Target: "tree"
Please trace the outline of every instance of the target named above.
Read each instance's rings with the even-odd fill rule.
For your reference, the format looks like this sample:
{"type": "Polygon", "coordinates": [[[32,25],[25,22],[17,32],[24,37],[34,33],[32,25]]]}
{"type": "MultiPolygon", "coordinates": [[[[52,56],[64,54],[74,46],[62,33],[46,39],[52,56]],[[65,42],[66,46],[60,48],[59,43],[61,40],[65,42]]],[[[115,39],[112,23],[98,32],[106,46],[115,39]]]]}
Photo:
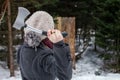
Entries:
{"type": "Polygon", "coordinates": [[[12,35],[12,31],[11,18],[11,13],[10,0],[7,0],[7,4],[8,8],[7,6],[8,12],[7,10],[8,14],[7,16],[8,18],[8,34],[9,44],[9,48],[8,46],[9,50],[9,54],[10,66],[9,65],[10,69],[10,76],[14,76],[14,65],[13,52],[13,48],[12,35]]]}
{"type": "Polygon", "coordinates": [[[119,66],[120,56],[119,58],[120,54],[120,45],[119,47],[120,43],[120,8],[119,4],[120,6],[120,1],[118,0],[105,0],[107,1],[98,0],[97,4],[95,5],[99,5],[95,8],[97,8],[96,12],[99,12],[95,15],[94,19],[95,19],[97,24],[96,43],[105,50],[105,54],[103,54],[103,58],[106,60],[112,61],[114,63],[109,62],[111,63],[106,63],[109,64],[109,66],[115,69],[117,69],[118,72],[119,68],[120,64],[119,66]],[[114,68],[113,66],[114,64],[114,68]]]}

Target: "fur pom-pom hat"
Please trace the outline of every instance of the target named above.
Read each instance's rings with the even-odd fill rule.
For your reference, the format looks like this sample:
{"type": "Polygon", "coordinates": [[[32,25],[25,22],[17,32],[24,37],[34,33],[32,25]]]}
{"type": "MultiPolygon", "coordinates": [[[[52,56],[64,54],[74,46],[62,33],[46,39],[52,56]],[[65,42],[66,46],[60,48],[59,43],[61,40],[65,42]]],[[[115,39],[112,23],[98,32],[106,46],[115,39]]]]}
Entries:
{"type": "MultiPolygon", "coordinates": [[[[48,31],[50,29],[54,29],[54,24],[53,17],[48,13],[44,11],[37,11],[31,15],[25,22],[26,24],[34,28],[41,30],[48,31]]],[[[24,34],[25,38],[25,42],[27,42],[29,46],[35,47],[38,46],[41,41],[46,38],[46,36],[33,32],[32,31],[29,27],[25,27],[27,28],[24,28],[24,30],[25,36],[24,34]]]]}

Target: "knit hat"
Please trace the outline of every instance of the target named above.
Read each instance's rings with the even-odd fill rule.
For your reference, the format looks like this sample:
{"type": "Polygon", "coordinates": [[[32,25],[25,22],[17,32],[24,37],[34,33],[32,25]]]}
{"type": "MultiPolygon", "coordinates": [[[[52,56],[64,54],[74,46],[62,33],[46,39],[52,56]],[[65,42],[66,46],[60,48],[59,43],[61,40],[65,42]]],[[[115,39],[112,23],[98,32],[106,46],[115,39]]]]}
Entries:
{"type": "MultiPolygon", "coordinates": [[[[25,23],[30,26],[37,29],[47,31],[50,29],[54,29],[54,24],[53,17],[51,15],[44,11],[37,11],[31,15],[26,21],[25,23]]],[[[35,32],[31,32],[33,31],[28,27],[27,27],[25,28],[24,29],[25,37],[25,41],[30,45],[28,46],[36,47],[34,46],[38,46],[38,43],[42,41],[42,40],[46,38],[46,36],[39,34],[35,32]],[[36,39],[35,37],[36,35],[36,39]],[[32,36],[32,40],[31,38],[32,36]],[[37,42],[35,42],[36,40],[37,42]],[[37,43],[37,45],[35,44],[37,43]]]]}

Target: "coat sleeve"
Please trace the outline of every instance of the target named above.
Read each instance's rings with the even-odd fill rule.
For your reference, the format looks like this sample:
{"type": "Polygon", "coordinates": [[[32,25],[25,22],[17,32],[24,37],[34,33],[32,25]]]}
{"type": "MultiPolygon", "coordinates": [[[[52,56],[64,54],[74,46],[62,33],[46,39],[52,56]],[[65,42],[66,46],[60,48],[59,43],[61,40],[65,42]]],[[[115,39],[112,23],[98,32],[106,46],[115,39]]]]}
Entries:
{"type": "Polygon", "coordinates": [[[51,74],[54,75],[56,74],[56,61],[53,55],[53,52],[50,50],[44,50],[40,52],[40,55],[38,52],[38,54],[34,60],[33,63],[34,63],[33,66],[37,66],[35,69],[37,68],[38,71],[40,67],[41,68],[46,72],[51,74]]]}
{"type": "Polygon", "coordinates": [[[51,74],[56,75],[56,61],[54,57],[52,56],[54,55],[48,55],[44,57],[41,61],[42,66],[45,72],[47,72],[51,74]]]}
{"type": "Polygon", "coordinates": [[[62,41],[61,41],[57,43],[55,43],[53,48],[56,61],[59,68],[57,69],[58,71],[58,75],[57,75],[59,79],[60,80],[70,80],[72,77],[72,61],[70,52],[70,48],[68,44],[67,44],[62,41]]]}

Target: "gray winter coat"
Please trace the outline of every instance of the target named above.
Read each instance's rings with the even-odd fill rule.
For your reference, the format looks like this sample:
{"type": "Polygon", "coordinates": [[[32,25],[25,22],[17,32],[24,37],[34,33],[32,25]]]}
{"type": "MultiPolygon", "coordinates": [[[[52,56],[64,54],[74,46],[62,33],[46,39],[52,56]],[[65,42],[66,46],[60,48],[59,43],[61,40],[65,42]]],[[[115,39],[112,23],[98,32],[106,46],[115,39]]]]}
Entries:
{"type": "Polygon", "coordinates": [[[24,44],[19,48],[17,56],[17,61],[20,67],[21,74],[22,78],[22,80],[55,80],[56,76],[59,80],[71,80],[72,76],[72,65],[70,53],[69,45],[64,43],[62,42],[63,41],[59,42],[55,44],[54,45],[53,49],[47,48],[42,44],[42,43],[38,46],[36,52],[34,48],[30,47],[26,44],[24,44]]]}

